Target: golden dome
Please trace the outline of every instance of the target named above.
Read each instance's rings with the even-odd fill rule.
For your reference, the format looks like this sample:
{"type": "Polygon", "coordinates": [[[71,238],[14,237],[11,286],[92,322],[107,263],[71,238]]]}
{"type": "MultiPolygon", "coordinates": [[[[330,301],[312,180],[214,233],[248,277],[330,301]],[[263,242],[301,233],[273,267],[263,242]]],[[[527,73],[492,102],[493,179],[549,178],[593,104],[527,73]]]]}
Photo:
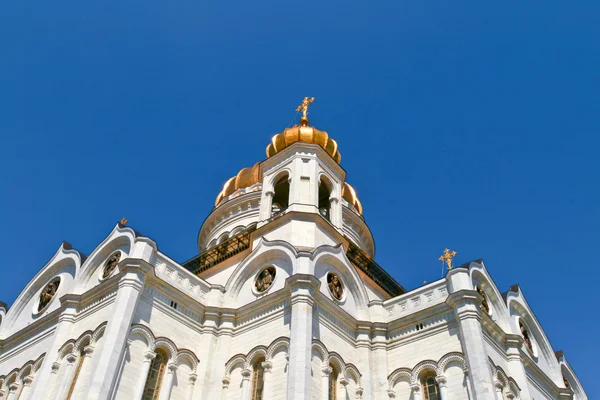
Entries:
{"type": "Polygon", "coordinates": [[[321,131],[311,126],[308,126],[308,119],[302,118],[300,126],[295,126],[290,128],[286,128],[283,132],[272,137],[271,141],[266,150],[267,158],[269,158],[281,151],[293,143],[298,142],[311,143],[320,145],[337,163],[340,163],[341,155],[338,150],[338,146],[335,140],[331,139],[325,131],[321,131]]]}
{"type": "Polygon", "coordinates": [[[356,192],[352,186],[345,182],[342,189],[342,197],[349,203],[355,207],[358,212],[362,215],[363,209],[362,210],[362,205],[357,196],[356,192]]]}
{"type": "Polygon", "coordinates": [[[258,182],[262,182],[262,172],[260,163],[256,163],[254,166],[242,169],[237,175],[229,179],[224,185],[222,190],[216,198],[215,207],[226,197],[230,195],[239,189],[248,187],[258,182]]]}

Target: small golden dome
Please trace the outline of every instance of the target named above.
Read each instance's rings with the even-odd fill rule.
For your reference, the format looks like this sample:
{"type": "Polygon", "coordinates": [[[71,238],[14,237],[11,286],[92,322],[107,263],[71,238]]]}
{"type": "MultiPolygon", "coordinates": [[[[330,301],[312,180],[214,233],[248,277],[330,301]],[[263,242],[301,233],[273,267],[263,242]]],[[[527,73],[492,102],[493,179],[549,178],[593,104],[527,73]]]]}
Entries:
{"type": "Polygon", "coordinates": [[[337,142],[329,137],[327,132],[319,130],[311,126],[308,126],[308,119],[302,117],[300,126],[295,126],[290,128],[286,128],[283,132],[272,137],[271,141],[266,150],[267,158],[269,158],[281,151],[293,143],[298,142],[311,143],[320,145],[337,163],[340,163],[341,155],[338,149],[337,142]]]}
{"type": "Polygon", "coordinates": [[[226,197],[230,195],[239,189],[248,187],[258,182],[262,182],[262,172],[260,163],[256,163],[254,166],[242,169],[237,175],[229,179],[224,185],[222,190],[216,198],[215,207],[226,197]]]}
{"type": "Polygon", "coordinates": [[[342,197],[349,203],[355,207],[358,212],[362,215],[363,212],[362,205],[357,196],[356,192],[352,186],[345,182],[343,187],[342,190],[342,197]]]}

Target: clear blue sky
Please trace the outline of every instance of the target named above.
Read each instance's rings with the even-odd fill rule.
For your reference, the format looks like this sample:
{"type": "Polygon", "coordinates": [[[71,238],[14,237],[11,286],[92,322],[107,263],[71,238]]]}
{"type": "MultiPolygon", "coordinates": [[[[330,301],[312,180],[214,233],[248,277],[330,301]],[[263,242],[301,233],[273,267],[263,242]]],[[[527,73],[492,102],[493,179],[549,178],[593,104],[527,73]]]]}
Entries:
{"type": "Polygon", "coordinates": [[[595,361],[598,357],[598,266],[600,230],[599,136],[600,80],[600,4],[596,1],[458,2],[454,1],[302,2],[261,1],[257,2],[118,0],[97,1],[60,1],[4,2],[0,9],[0,245],[2,260],[0,299],[10,304],[65,239],[83,253],[90,253],[124,215],[135,229],[157,241],[161,250],[181,262],[196,254],[196,235],[224,181],[241,169],[263,159],[271,136],[288,125],[302,96],[316,96],[310,121],[338,140],[349,182],[357,189],[376,241],[378,262],[408,289],[440,278],[438,257],[445,246],[458,251],[457,263],[483,257],[501,291],[518,282],[556,350],[563,349],[592,398],[600,396],[600,390],[594,387],[595,361]]]}

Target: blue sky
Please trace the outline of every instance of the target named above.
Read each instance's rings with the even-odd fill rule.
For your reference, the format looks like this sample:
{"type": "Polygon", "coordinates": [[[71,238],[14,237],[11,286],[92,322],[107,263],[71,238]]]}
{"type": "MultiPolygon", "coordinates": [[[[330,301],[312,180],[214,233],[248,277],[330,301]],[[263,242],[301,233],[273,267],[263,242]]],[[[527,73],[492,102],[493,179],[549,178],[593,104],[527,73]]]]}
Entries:
{"type": "Polygon", "coordinates": [[[482,257],[501,291],[518,282],[556,350],[563,349],[592,399],[600,395],[593,385],[599,323],[597,317],[598,241],[600,237],[599,130],[600,3],[590,1],[468,2],[346,2],[250,2],[123,0],[76,2],[59,0],[51,2],[5,2],[0,8],[0,250],[3,255],[0,300],[10,303],[65,239],[83,253],[90,253],[125,215],[135,229],[156,240],[161,250],[180,262],[196,255],[196,235],[224,181],[241,169],[263,159],[271,136],[285,128],[293,118],[296,106],[304,96],[315,96],[310,121],[338,141],[349,182],[357,189],[377,245],[376,260],[408,289],[440,278],[438,257],[445,246],[458,251],[458,264],[482,257]]]}

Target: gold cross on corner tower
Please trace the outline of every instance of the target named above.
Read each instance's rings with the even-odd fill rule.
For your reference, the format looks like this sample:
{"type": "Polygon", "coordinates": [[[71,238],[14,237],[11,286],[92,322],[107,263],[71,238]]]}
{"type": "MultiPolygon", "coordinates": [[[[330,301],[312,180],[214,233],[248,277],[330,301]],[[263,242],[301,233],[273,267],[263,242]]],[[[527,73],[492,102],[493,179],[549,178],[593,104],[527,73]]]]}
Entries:
{"type": "Polygon", "coordinates": [[[444,251],[444,254],[438,259],[443,262],[446,262],[447,265],[449,270],[453,269],[452,263],[452,259],[456,256],[457,252],[455,251],[450,251],[447,247],[444,251]]]}
{"type": "Polygon", "coordinates": [[[296,109],[297,112],[302,111],[303,115],[301,119],[301,125],[303,126],[307,126],[308,124],[308,120],[307,116],[308,112],[308,108],[311,103],[314,102],[315,98],[313,97],[305,97],[302,102],[296,109]]]}

